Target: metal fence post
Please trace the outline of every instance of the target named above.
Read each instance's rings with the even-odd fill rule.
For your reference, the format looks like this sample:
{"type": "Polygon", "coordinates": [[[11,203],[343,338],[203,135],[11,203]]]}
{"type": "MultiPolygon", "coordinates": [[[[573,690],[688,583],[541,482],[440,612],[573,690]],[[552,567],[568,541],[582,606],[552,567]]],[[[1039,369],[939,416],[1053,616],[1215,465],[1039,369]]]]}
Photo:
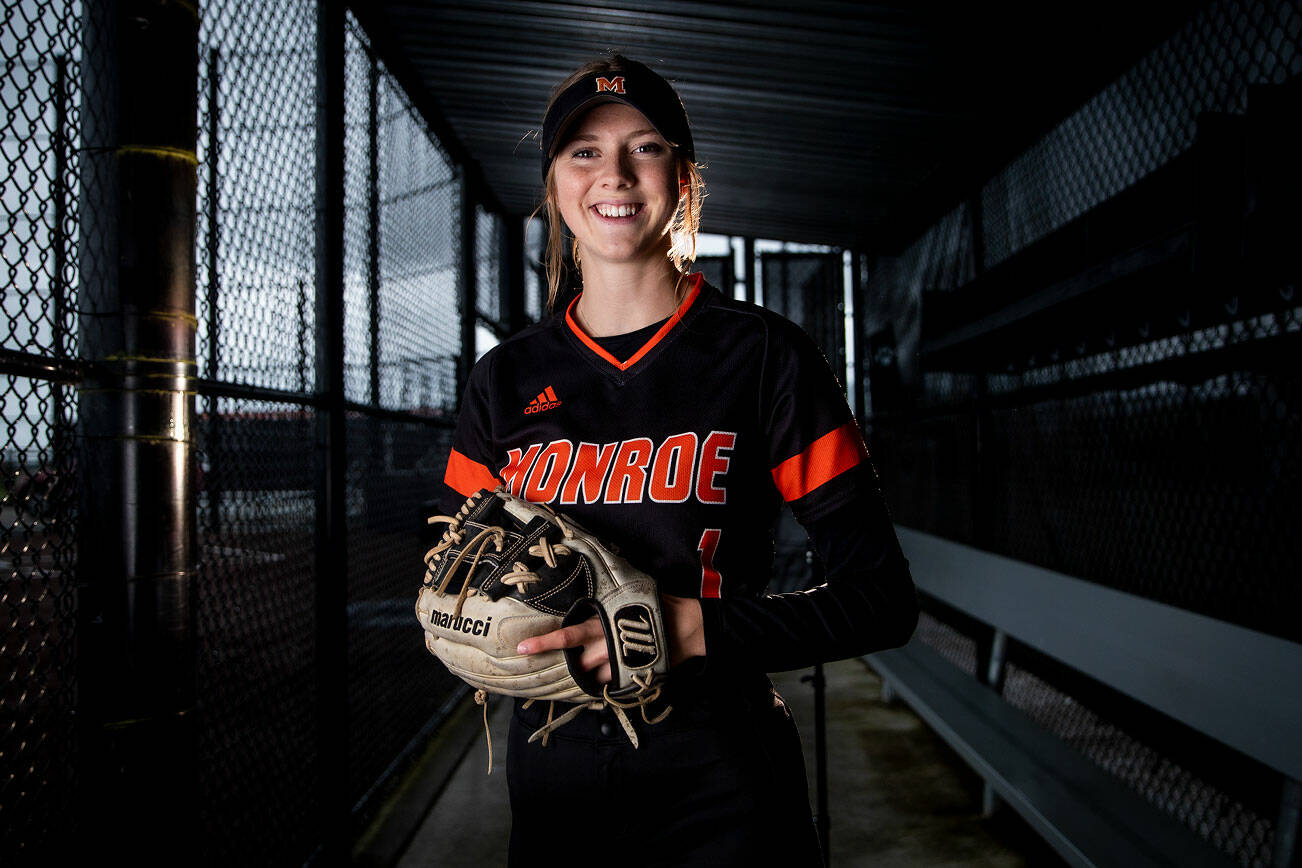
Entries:
{"type": "Polygon", "coordinates": [[[745,291],[744,300],[750,303],[756,302],[756,278],[754,237],[745,237],[743,247],[745,291]]]}
{"type": "MultiPolygon", "coordinates": [[[[67,77],[68,59],[60,54],[55,61],[55,121],[52,145],[54,159],[51,192],[53,203],[53,223],[51,235],[53,277],[51,291],[53,298],[53,350],[56,359],[67,359],[68,349],[66,317],[68,308],[66,277],[68,237],[66,233],[67,161],[67,77]]],[[[53,463],[57,473],[66,473],[72,470],[69,460],[65,386],[56,384],[52,389],[53,403],[52,437],[53,463]]]]}
{"type": "MultiPolygon", "coordinates": [[[[206,257],[207,277],[206,308],[208,313],[206,375],[209,380],[218,380],[220,329],[220,289],[219,262],[220,224],[218,166],[219,152],[219,51],[210,47],[207,64],[208,86],[208,126],[206,194],[207,219],[206,257]]],[[[207,410],[205,450],[209,458],[210,472],[202,479],[208,500],[208,531],[214,538],[221,533],[222,492],[220,474],[224,463],[219,457],[222,448],[219,400],[216,396],[207,396],[205,402],[207,410]]]]}
{"type": "Polygon", "coordinates": [[[507,330],[513,334],[525,326],[524,294],[524,274],[525,264],[524,239],[525,225],[523,219],[511,217],[502,218],[502,229],[498,254],[501,259],[499,294],[500,298],[499,308],[507,330]]]}
{"type": "Polygon", "coordinates": [[[380,71],[378,59],[371,54],[368,75],[368,119],[367,124],[368,146],[368,244],[367,251],[370,349],[369,355],[370,405],[377,408],[380,402],[380,234],[379,143],[378,107],[380,71]]]}
{"type": "Polygon", "coordinates": [[[854,339],[854,350],[851,362],[855,375],[855,386],[853,398],[853,409],[861,426],[865,423],[866,415],[868,387],[865,354],[867,339],[865,324],[866,318],[866,295],[861,266],[861,252],[851,251],[851,294],[853,307],[851,328],[854,339]]]}
{"type": "Polygon", "coordinates": [[[67,847],[90,854],[127,853],[140,862],[182,862],[196,838],[195,637],[192,589],[196,565],[194,435],[195,354],[194,273],[198,19],[192,4],[98,0],[85,6],[81,165],[80,330],[87,375],[80,393],[78,608],[79,832],[67,847]]]}
{"type": "Polygon", "coordinates": [[[477,310],[476,216],[475,203],[467,173],[463,169],[461,173],[460,198],[460,237],[458,275],[458,294],[461,319],[460,324],[460,353],[457,371],[457,391],[459,397],[464,391],[470,370],[474,366],[477,310]]]}
{"type": "MultiPolygon", "coordinates": [[[[827,763],[826,710],[826,681],[823,663],[816,663],[810,674],[802,677],[801,682],[812,684],[814,712],[815,796],[815,823],[825,866],[830,864],[830,814],[827,763]]],[[[825,581],[824,565],[810,542],[806,551],[806,562],[809,566],[810,574],[809,587],[816,587],[825,581]]]]}
{"type": "Polygon", "coordinates": [[[316,513],[315,604],[316,626],[317,753],[322,851],[320,855],[328,865],[345,860],[348,828],[348,779],[349,759],[347,652],[347,469],[344,376],[344,162],[345,14],[340,0],[321,0],[317,3],[315,248],[316,350],[316,389],[319,400],[316,422],[316,513]]]}
{"type": "Polygon", "coordinates": [[[1291,778],[1286,778],[1283,783],[1279,811],[1276,822],[1273,842],[1271,868],[1293,868],[1299,863],[1297,842],[1300,822],[1302,815],[1302,782],[1291,778]]]}

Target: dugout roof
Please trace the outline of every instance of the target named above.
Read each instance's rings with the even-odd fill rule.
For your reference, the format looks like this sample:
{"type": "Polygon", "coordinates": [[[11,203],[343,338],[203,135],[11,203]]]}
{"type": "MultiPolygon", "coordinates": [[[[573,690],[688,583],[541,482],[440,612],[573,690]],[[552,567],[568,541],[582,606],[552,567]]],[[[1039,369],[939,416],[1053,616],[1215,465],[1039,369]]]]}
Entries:
{"type": "Polygon", "coordinates": [[[652,65],[676,83],[691,118],[709,192],[702,227],[709,232],[839,245],[883,252],[897,250],[1184,23],[1204,2],[1197,0],[1096,1],[1091,3],[779,2],[538,2],[534,0],[375,0],[351,5],[384,63],[403,83],[431,124],[508,214],[531,213],[540,196],[536,131],[551,87],[583,61],[611,47],[652,65]]]}

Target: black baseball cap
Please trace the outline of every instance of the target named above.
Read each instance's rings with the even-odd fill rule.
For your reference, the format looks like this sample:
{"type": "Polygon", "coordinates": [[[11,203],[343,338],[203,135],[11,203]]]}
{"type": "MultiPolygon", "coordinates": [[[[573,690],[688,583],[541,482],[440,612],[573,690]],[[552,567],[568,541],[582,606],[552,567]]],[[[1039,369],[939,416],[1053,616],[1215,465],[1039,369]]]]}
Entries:
{"type": "Polygon", "coordinates": [[[563,136],[571,125],[582,113],[598,104],[613,102],[624,103],[638,110],[646,117],[665,140],[674,145],[691,161],[695,159],[693,142],[685,110],[678,95],[667,81],[644,64],[622,58],[622,70],[614,73],[592,73],[573,83],[554,100],[544,120],[542,146],[543,151],[542,170],[544,181],[556,150],[563,142],[563,136]]]}

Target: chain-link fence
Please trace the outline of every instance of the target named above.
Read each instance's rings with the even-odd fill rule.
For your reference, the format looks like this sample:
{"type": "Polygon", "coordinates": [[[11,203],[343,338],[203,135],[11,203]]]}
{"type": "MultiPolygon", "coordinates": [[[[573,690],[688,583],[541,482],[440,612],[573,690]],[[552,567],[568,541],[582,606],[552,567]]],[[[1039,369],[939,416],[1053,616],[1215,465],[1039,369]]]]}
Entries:
{"type": "MultiPolygon", "coordinates": [[[[194,859],[219,864],[301,864],[322,841],[324,818],[332,815],[320,784],[331,775],[364,820],[412,744],[462,688],[424,652],[411,606],[426,541],[424,519],[442,473],[458,396],[462,269],[477,270],[481,318],[498,321],[502,217],[479,206],[475,249],[463,250],[461,174],[349,18],[344,43],[343,397],[346,402],[347,663],[347,756],[322,756],[318,605],[321,493],[320,305],[316,241],[318,9],[308,0],[214,0],[200,5],[196,265],[199,572],[196,581],[199,820],[204,835],[194,859]]],[[[4,213],[3,467],[0,495],[4,686],[0,735],[0,863],[37,862],[74,832],[77,822],[76,544],[78,383],[80,263],[97,263],[95,220],[83,219],[85,111],[104,126],[108,107],[83,101],[82,76],[86,8],[64,0],[9,0],[0,30],[0,196],[4,213]]]]}
{"type": "Polygon", "coordinates": [[[80,33],[75,21],[79,6],[56,0],[7,5],[0,31],[0,203],[5,224],[0,259],[5,327],[0,342],[4,374],[0,394],[4,424],[0,434],[0,666],[4,674],[0,697],[0,840],[15,862],[28,860],[65,830],[64,818],[71,812],[75,774],[70,747],[75,744],[75,619],[76,485],[71,429],[76,420],[76,359],[78,348],[75,317],[79,159],[76,144],[80,122],[80,33]]]}
{"type": "Polygon", "coordinates": [[[845,319],[842,257],[840,253],[783,253],[762,253],[760,259],[764,305],[801,326],[822,349],[838,379],[845,381],[845,319]]]}
{"type": "MultiPolygon", "coordinates": [[[[200,695],[211,713],[202,716],[204,798],[212,827],[238,831],[212,844],[217,861],[303,859],[320,839],[318,732],[314,664],[314,528],[319,504],[315,461],[318,309],[316,296],[314,202],[315,114],[316,12],[313,4],[214,2],[204,6],[203,44],[211,47],[202,92],[203,167],[216,173],[200,202],[201,242],[212,265],[201,277],[201,358],[208,361],[205,402],[205,576],[201,610],[222,618],[202,635],[200,695]],[[215,761],[223,745],[239,744],[239,763],[215,761]],[[258,400],[220,397],[233,387],[252,387],[258,400]]],[[[413,637],[410,596],[424,547],[423,520],[443,469],[457,397],[461,180],[457,171],[350,19],[344,50],[344,396],[352,409],[346,420],[347,630],[347,755],[339,767],[350,803],[363,802],[375,785],[457,687],[413,637]]],[[[492,287],[498,252],[489,236],[478,247],[479,279],[492,287]]]]}
{"type": "MultiPolygon", "coordinates": [[[[866,337],[895,339],[903,388],[894,392],[872,382],[871,444],[895,518],[905,524],[1113,588],[1301,642],[1296,614],[1302,607],[1296,567],[1302,547],[1292,529],[1302,517],[1302,420],[1297,363],[1302,314],[1294,294],[1299,273],[1280,245],[1297,234],[1295,156],[1279,158],[1276,130],[1302,113],[1301,3],[1223,1],[1204,6],[1175,34],[989,181],[978,197],[957,207],[899,257],[868,263],[866,337]]],[[[1243,865],[1269,864],[1281,776],[1024,648],[1011,648],[1004,697],[1243,865]]],[[[919,635],[974,674],[986,636],[980,627],[936,606],[919,635]]]]}
{"type": "MultiPolygon", "coordinates": [[[[763,252],[757,256],[764,306],[780,314],[803,328],[823,351],[839,382],[845,382],[844,322],[842,253],[763,252]]],[[[805,588],[815,579],[814,563],[806,534],[788,510],[783,508],[775,529],[774,577],[770,587],[771,592],[783,592],[805,588]]],[[[728,288],[727,295],[735,282],[731,257],[719,257],[713,264],[723,273],[724,282],[714,285],[728,288]]]]}

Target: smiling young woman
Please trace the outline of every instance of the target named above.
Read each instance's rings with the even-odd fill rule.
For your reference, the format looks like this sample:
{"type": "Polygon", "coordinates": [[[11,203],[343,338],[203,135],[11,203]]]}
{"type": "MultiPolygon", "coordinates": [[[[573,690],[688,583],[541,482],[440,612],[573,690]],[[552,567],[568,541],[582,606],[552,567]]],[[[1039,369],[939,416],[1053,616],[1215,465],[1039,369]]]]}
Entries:
{"type": "MultiPolygon", "coordinates": [[[[450,512],[479,488],[499,485],[574,518],[655,579],[663,600],[672,669],[664,695],[672,714],[635,722],[639,745],[633,746],[609,710],[584,710],[538,745],[527,738],[549,722],[549,709],[516,701],[507,758],[512,813],[511,864],[534,864],[558,828],[575,828],[580,851],[632,865],[821,864],[797,731],[766,674],[867,653],[907,642],[917,618],[917,598],[858,427],[821,352],[799,328],[769,311],[731,299],[690,271],[704,190],[685,110],[674,88],[647,66],[613,54],[580,68],[556,89],[544,120],[542,174],[550,232],[546,255],[551,316],[492,349],[473,369],[462,404],[441,502],[450,512]],[[825,584],[800,593],[769,594],[774,522],[784,502],[806,529],[824,565],[825,584]],[[565,255],[564,229],[581,276],[581,292],[564,309],[554,309],[565,255]]],[[[608,646],[596,619],[523,641],[520,655],[580,647],[581,663],[601,681],[609,681],[608,646]]]]}
{"type": "Polygon", "coordinates": [[[608,175],[600,180],[606,184],[638,182],[639,190],[592,190],[593,196],[623,206],[621,211],[606,209],[607,216],[651,229],[643,240],[652,244],[644,263],[643,285],[668,283],[680,302],[686,292],[680,279],[695,257],[704,185],[685,111],[672,87],[648,67],[615,54],[582,66],[558,85],[549,101],[543,133],[544,207],[547,211],[549,232],[545,262],[548,279],[548,306],[551,310],[558,296],[564,264],[563,228],[568,227],[573,235],[571,251],[574,262],[582,267],[584,289],[602,290],[608,273],[613,284],[627,284],[629,269],[596,272],[584,266],[583,219],[578,216],[583,200],[573,198],[577,191],[571,187],[592,180],[594,172],[630,173],[619,180],[608,175]],[[626,215],[630,204],[639,201],[644,193],[660,193],[651,186],[667,191],[670,214],[663,225],[660,212],[626,215]],[[632,137],[626,142],[592,140],[603,135],[632,137]],[[636,102],[629,100],[629,86],[637,95],[636,102]],[[616,143],[632,150],[610,150],[616,143]],[[604,143],[607,148],[583,148],[604,143]],[[657,177],[661,171],[669,172],[663,180],[657,177]],[[609,89],[598,90],[605,81],[609,89]]]}

